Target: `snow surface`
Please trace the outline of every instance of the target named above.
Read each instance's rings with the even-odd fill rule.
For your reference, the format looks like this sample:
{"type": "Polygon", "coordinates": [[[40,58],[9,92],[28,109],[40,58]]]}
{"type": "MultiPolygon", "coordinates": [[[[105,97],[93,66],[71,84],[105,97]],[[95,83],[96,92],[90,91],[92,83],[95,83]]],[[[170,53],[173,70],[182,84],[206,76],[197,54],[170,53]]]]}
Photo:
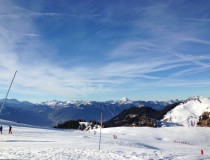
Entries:
{"type": "Polygon", "coordinates": [[[30,126],[4,121],[0,121],[0,125],[4,125],[3,134],[0,134],[0,159],[20,159],[45,160],[49,159],[64,160],[125,160],[131,159],[132,160],[166,159],[183,159],[187,160],[210,159],[210,133],[210,128],[186,127],[174,127],[152,128],[145,127],[133,128],[126,127],[112,128],[103,128],[102,131],[101,150],[99,152],[99,128],[94,135],[94,130],[90,131],[68,130],[61,130],[46,128],[37,128],[30,126]],[[13,134],[8,134],[8,125],[12,125],[13,129],[13,134]],[[201,148],[204,152],[204,155],[200,155],[201,148]],[[117,135],[117,139],[113,139],[113,135],[117,135]]]}
{"type": "Polygon", "coordinates": [[[209,98],[199,97],[191,97],[193,98],[189,98],[186,102],[179,105],[172,110],[167,113],[164,117],[163,121],[171,122],[176,123],[180,125],[191,127],[189,126],[196,126],[199,119],[199,115],[200,117],[205,111],[210,112],[210,100],[209,98]]]}

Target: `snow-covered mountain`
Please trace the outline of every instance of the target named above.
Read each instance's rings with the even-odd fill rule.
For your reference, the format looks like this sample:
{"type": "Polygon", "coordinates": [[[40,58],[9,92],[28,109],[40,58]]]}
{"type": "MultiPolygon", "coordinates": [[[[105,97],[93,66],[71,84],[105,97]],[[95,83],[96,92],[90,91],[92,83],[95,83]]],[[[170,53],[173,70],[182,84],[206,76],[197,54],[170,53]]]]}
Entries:
{"type": "Polygon", "coordinates": [[[54,100],[50,101],[42,102],[41,105],[46,105],[55,109],[63,108],[68,107],[72,105],[78,106],[83,105],[90,105],[93,103],[90,101],[86,101],[80,100],[76,101],[70,100],[72,101],[61,101],[54,100]]]}
{"type": "Polygon", "coordinates": [[[124,104],[130,104],[134,102],[132,101],[126,97],[124,97],[119,100],[115,102],[117,103],[124,104]]]}
{"type": "Polygon", "coordinates": [[[185,126],[196,126],[200,116],[204,113],[202,112],[210,112],[210,98],[200,97],[196,96],[198,97],[191,97],[179,105],[177,106],[166,114],[163,120],[164,121],[175,123],[185,126]]]}
{"type": "Polygon", "coordinates": [[[93,106],[98,105],[100,106],[102,104],[118,106],[123,105],[135,106],[139,107],[144,106],[148,106],[152,108],[157,110],[161,110],[166,106],[174,103],[178,101],[179,100],[172,101],[174,100],[168,101],[139,101],[141,100],[133,101],[131,100],[126,97],[124,97],[119,100],[112,100],[104,102],[92,101],[76,100],[78,101],[61,101],[55,100],[43,102],[39,105],[45,105],[50,107],[54,109],[59,109],[63,108],[77,106],[75,107],[88,106],[93,106]]]}
{"type": "MultiPolygon", "coordinates": [[[[41,104],[35,104],[28,102],[24,101],[22,102],[14,99],[10,99],[6,101],[5,106],[2,112],[1,117],[2,119],[34,125],[45,126],[52,126],[65,121],[70,120],[84,119],[85,120],[100,120],[100,113],[103,112],[103,120],[105,121],[109,120],[120,113],[124,110],[133,107],[141,107],[146,106],[156,110],[161,111],[168,105],[175,104],[179,100],[163,102],[165,101],[139,101],[141,100],[133,101],[126,98],[121,98],[123,99],[103,102],[91,101],[59,101],[55,100],[39,103],[41,104]]],[[[184,101],[180,104],[171,110],[171,108],[168,108],[164,115],[163,121],[171,123],[175,123],[179,125],[188,126],[196,126],[200,116],[206,111],[210,111],[210,99],[202,97],[191,97],[184,101]]],[[[0,105],[2,104],[3,100],[0,100],[0,105]]]]}
{"type": "MultiPolygon", "coordinates": [[[[34,104],[26,101],[22,102],[14,99],[10,99],[6,100],[5,106],[2,112],[1,117],[2,119],[25,123],[27,124],[38,125],[46,126],[46,125],[50,126],[69,120],[83,119],[88,120],[100,120],[100,113],[103,112],[103,119],[104,121],[108,120],[112,118],[124,110],[133,107],[137,107],[148,106],[154,109],[159,110],[163,109],[166,106],[173,102],[153,101],[133,101],[126,98],[122,98],[122,99],[114,101],[115,100],[103,102],[91,101],[85,101],[81,100],[77,101],[59,101],[55,100],[43,102],[39,104],[34,104]]],[[[2,104],[3,100],[0,100],[0,105],[2,104]]]]}

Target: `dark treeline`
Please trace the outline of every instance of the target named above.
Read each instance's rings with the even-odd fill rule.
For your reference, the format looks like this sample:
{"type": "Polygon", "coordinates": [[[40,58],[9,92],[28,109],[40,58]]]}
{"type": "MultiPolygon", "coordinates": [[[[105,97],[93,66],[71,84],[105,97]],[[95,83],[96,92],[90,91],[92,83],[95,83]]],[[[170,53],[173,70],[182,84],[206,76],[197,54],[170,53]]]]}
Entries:
{"type": "Polygon", "coordinates": [[[85,120],[80,119],[78,120],[70,120],[63,123],[60,123],[56,126],[53,127],[55,128],[70,129],[78,129],[79,127],[79,122],[85,122],[85,120]]]}
{"type": "Polygon", "coordinates": [[[92,127],[97,124],[99,125],[99,122],[95,121],[88,121],[80,119],[76,120],[70,120],[63,123],[59,123],[58,125],[54,126],[54,128],[67,129],[82,129],[86,127],[84,126],[80,126],[79,122],[88,122],[91,126],[92,127]]]}

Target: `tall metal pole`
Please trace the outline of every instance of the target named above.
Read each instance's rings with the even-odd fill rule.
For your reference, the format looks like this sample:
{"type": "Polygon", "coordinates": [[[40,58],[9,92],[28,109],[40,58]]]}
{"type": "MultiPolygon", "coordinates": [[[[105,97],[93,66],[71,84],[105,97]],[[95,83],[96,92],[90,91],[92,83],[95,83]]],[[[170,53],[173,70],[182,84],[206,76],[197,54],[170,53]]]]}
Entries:
{"type": "Polygon", "coordinates": [[[101,111],[101,122],[100,133],[99,146],[99,151],[100,149],[101,139],[101,135],[102,123],[102,115],[103,115],[101,111]]]}
{"type": "Polygon", "coordinates": [[[0,113],[1,113],[5,102],[9,93],[11,87],[15,78],[17,71],[16,71],[14,75],[11,83],[8,90],[5,98],[1,106],[0,113]]]}

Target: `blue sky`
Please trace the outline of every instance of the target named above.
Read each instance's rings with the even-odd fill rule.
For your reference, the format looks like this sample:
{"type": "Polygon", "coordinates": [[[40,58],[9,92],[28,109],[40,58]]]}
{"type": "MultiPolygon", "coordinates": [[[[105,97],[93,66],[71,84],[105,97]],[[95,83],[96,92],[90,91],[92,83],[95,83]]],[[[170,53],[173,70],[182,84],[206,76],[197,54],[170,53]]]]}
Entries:
{"type": "Polygon", "coordinates": [[[159,100],[182,99],[197,95],[209,97],[210,91],[210,0],[204,0],[200,1],[194,0],[133,0],[129,1],[125,0],[103,0],[99,1],[95,0],[35,0],[16,0],[12,1],[8,0],[1,0],[0,11],[0,97],[4,98],[15,71],[18,71],[17,75],[8,98],[13,98],[35,102],[40,102],[54,99],[61,100],[95,100],[100,101],[111,100],[116,100],[122,97],[127,97],[132,100],[159,100]]]}

